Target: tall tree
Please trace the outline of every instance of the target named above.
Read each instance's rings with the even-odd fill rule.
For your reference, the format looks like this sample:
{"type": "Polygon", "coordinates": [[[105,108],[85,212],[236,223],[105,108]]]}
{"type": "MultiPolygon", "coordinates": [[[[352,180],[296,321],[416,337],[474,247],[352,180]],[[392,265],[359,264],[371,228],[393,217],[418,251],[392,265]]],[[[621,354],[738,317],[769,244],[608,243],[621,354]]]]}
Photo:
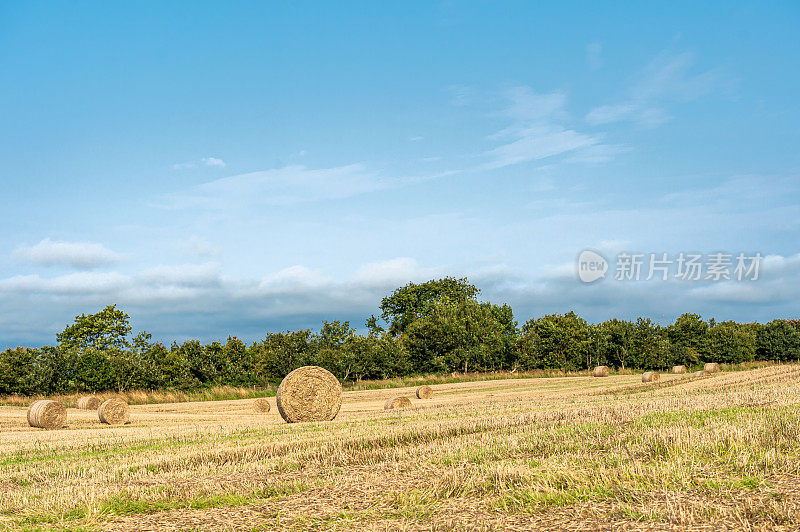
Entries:
{"type": "Polygon", "coordinates": [[[60,348],[82,350],[90,348],[103,351],[110,349],[122,349],[130,347],[129,337],[132,329],[129,323],[129,315],[115,307],[117,305],[109,305],[96,314],[83,314],[76,316],[73,324],[66,327],[61,333],[57,334],[57,341],[60,348]]]}
{"type": "MultiPolygon", "coordinates": [[[[432,314],[434,303],[447,300],[456,301],[474,300],[480,291],[473,285],[469,284],[466,278],[457,279],[452,277],[447,277],[439,280],[433,280],[420,284],[411,283],[394,291],[391,295],[383,298],[380,305],[381,317],[389,326],[389,334],[396,336],[402,335],[412,322],[432,314]]],[[[376,327],[374,320],[370,323],[376,327]]]]}

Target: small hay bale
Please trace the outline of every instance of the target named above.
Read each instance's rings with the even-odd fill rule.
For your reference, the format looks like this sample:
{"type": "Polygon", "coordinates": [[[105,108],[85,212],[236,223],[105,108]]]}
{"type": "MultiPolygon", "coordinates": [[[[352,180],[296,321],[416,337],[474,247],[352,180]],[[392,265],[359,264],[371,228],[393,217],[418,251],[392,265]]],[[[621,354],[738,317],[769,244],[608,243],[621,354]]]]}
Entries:
{"type": "Polygon", "coordinates": [[[710,373],[715,373],[720,371],[719,364],[717,363],[706,363],[704,366],[704,371],[706,371],[710,373]]]}
{"type": "Polygon", "coordinates": [[[411,400],[406,397],[395,397],[387,400],[384,406],[384,410],[390,410],[402,408],[407,408],[412,406],[411,400]]]}
{"type": "Polygon", "coordinates": [[[94,410],[98,409],[102,402],[101,399],[93,395],[89,396],[83,396],[77,399],[77,408],[85,410],[94,410]]]}
{"type": "Polygon", "coordinates": [[[642,374],[642,382],[654,382],[659,381],[660,377],[659,372],[649,371],[642,374]]]}
{"type": "Polygon", "coordinates": [[[608,366],[598,366],[594,368],[593,372],[593,376],[596,377],[608,377],[609,375],[609,370],[608,366]]]}
{"type": "Polygon", "coordinates": [[[32,427],[47,429],[59,429],[65,426],[66,420],[66,408],[64,404],[60,402],[51,400],[40,400],[33,403],[29,408],[27,414],[28,423],[32,427]]]}
{"type": "Polygon", "coordinates": [[[268,413],[271,408],[269,401],[265,398],[259,398],[254,401],[253,406],[253,410],[258,413],[268,413]]]}
{"type": "Polygon", "coordinates": [[[671,373],[676,374],[685,374],[687,371],[685,366],[683,365],[677,365],[672,367],[671,373]]]}
{"type": "Polygon", "coordinates": [[[280,414],[287,423],[313,421],[329,421],[334,419],[338,413],[341,406],[342,396],[342,386],[333,374],[323,368],[316,366],[304,366],[289,373],[283,380],[278,389],[276,399],[278,409],[280,414]]]}
{"type": "Polygon", "coordinates": [[[705,370],[700,370],[693,373],[694,378],[695,377],[701,377],[710,376],[711,374],[709,371],[705,370]]]}
{"type": "Polygon", "coordinates": [[[420,399],[430,399],[433,395],[433,391],[431,387],[427,385],[423,385],[418,387],[416,391],[416,397],[420,399]]]}
{"type": "Polygon", "coordinates": [[[121,425],[127,423],[130,418],[130,413],[128,404],[124,401],[118,398],[111,398],[102,403],[98,409],[99,420],[103,423],[113,425],[121,425]]]}

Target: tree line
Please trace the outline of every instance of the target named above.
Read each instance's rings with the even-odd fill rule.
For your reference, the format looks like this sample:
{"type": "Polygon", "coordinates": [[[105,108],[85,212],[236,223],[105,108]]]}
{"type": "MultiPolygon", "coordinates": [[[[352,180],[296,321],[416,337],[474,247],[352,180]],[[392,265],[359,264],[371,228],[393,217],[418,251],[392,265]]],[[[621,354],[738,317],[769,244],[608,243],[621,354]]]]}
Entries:
{"type": "Polygon", "coordinates": [[[777,319],[765,324],[705,321],[697,314],[685,313],[666,327],[643,317],[633,321],[614,318],[594,325],[574,313],[545,315],[518,326],[510,306],[478,301],[479,290],[465,279],[446,278],[419,284],[409,283],[381,300],[379,316],[371,316],[366,322],[367,334],[360,334],[346,321],[324,321],[318,333],[309,329],[267,333],[265,338],[249,345],[235,337],[206,344],[193,340],[166,346],[144,331],[134,335],[128,314],[112,305],[94,314],[80,315],[56,337],[56,344],[38,348],[20,347],[0,352],[0,394],[43,395],[89,391],[172,388],[183,390],[213,385],[264,386],[278,383],[291,369],[312,364],[327,368],[343,381],[390,378],[416,374],[478,371],[556,369],[572,372],[600,365],[662,371],[674,365],[694,365],[704,362],[737,363],[757,360],[800,361],[800,320],[777,319]]]}

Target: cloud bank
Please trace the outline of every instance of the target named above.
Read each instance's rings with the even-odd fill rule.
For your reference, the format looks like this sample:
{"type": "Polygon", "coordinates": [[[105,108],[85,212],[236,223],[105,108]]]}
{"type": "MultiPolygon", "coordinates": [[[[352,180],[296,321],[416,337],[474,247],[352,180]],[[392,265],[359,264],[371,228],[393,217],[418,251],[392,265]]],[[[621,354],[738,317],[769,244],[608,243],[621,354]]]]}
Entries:
{"type": "Polygon", "coordinates": [[[13,251],[12,256],[19,260],[41,266],[64,266],[77,269],[86,270],[117,263],[121,260],[121,256],[98,243],[55,241],[46,238],[32,246],[22,245],[13,251]]]}

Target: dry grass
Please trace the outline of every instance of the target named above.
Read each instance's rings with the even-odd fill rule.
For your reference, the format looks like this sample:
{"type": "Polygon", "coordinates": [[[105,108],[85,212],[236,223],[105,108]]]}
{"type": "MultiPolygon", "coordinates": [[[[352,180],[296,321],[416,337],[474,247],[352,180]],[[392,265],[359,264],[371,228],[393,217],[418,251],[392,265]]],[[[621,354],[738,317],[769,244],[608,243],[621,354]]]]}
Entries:
{"type": "Polygon", "coordinates": [[[570,377],[481,381],[437,385],[437,394],[412,410],[382,411],[386,398],[413,394],[416,388],[344,392],[340,415],[332,422],[287,424],[275,413],[254,415],[250,400],[132,406],[132,423],[124,426],[99,425],[94,412],[68,409],[69,429],[39,432],[26,426],[24,408],[0,406],[0,529],[160,530],[387,529],[580,530],[797,530],[800,526],[800,365],[785,365],[699,378],[663,374],[660,382],[644,385],[639,375],[616,375],[602,379],[570,377]]]}
{"type": "MultiPolygon", "coordinates": [[[[157,404],[184,402],[196,402],[254,398],[274,396],[276,392],[276,387],[259,388],[226,386],[216,386],[187,391],[173,390],[134,390],[118,392],[110,391],[92,394],[102,402],[111,398],[120,398],[130,405],[157,404]]],[[[60,401],[68,407],[77,407],[79,399],[86,394],[81,392],[72,394],[58,394],[50,396],[25,396],[15,395],[0,397],[0,405],[11,406],[28,406],[37,400],[44,399],[50,399],[60,401]]]]}

